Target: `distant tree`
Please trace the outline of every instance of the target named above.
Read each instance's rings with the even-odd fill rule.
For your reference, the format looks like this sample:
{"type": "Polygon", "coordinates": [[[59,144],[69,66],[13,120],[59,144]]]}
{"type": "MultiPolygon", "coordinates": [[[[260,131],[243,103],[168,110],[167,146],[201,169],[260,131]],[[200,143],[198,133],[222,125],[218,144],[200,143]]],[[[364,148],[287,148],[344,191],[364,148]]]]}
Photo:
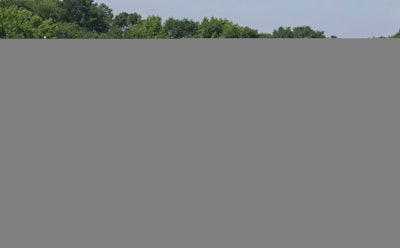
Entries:
{"type": "Polygon", "coordinates": [[[259,38],[260,36],[257,30],[255,29],[251,29],[250,27],[246,26],[244,27],[242,27],[241,30],[240,38],[259,38]]]}
{"type": "Polygon", "coordinates": [[[163,28],[163,30],[167,38],[173,39],[186,38],[190,38],[194,37],[199,27],[199,23],[192,20],[189,20],[185,18],[180,20],[169,17],[165,22],[163,28]]]}
{"type": "Polygon", "coordinates": [[[326,38],[324,34],[324,31],[316,31],[311,28],[312,27],[306,26],[294,27],[292,31],[291,27],[287,27],[285,28],[281,26],[278,29],[274,30],[272,34],[273,38],[326,38]]]}
{"type": "Polygon", "coordinates": [[[293,30],[293,37],[296,38],[326,38],[324,34],[324,31],[316,31],[311,28],[312,27],[306,26],[303,26],[299,27],[294,27],[293,30]]]}
{"type": "Polygon", "coordinates": [[[53,21],[52,18],[51,18],[44,20],[36,29],[34,37],[35,38],[41,38],[39,39],[46,38],[50,39],[53,38],[57,38],[55,31],[56,31],[58,24],[53,21]]]}
{"type": "Polygon", "coordinates": [[[239,25],[231,23],[232,22],[226,22],[223,27],[223,29],[222,34],[217,37],[220,38],[240,38],[242,35],[242,29],[239,25]]]}
{"type": "Polygon", "coordinates": [[[35,15],[30,11],[26,9],[20,8],[16,6],[13,6],[5,8],[0,7],[0,38],[22,39],[41,38],[45,37],[45,36],[50,38],[54,36],[54,29],[56,28],[56,24],[50,19],[43,21],[39,16],[35,15]]]}
{"type": "Polygon", "coordinates": [[[209,20],[206,16],[200,24],[197,32],[196,35],[197,38],[221,38],[223,34],[226,25],[232,25],[232,24],[229,20],[225,19],[218,18],[212,17],[209,20]]]}
{"type": "Polygon", "coordinates": [[[60,10],[60,21],[63,22],[75,23],[82,29],[91,32],[95,32],[99,33],[103,32],[107,32],[110,27],[113,16],[111,8],[104,4],[99,5],[92,0],[64,0],[58,2],[60,10]]]}
{"type": "Polygon", "coordinates": [[[0,0],[0,7],[7,8],[13,6],[13,5],[19,7],[26,8],[27,6],[27,1],[25,0],[0,0]]]}
{"type": "Polygon", "coordinates": [[[85,28],[88,31],[90,31],[99,33],[103,33],[108,31],[111,26],[113,18],[113,10],[106,5],[104,4],[96,5],[98,4],[94,4],[91,6],[90,17],[85,28]]]}
{"type": "Polygon", "coordinates": [[[91,16],[91,8],[94,3],[93,0],[65,0],[57,2],[59,3],[61,17],[61,21],[64,22],[74,23],[80,26],[84,27],[87,23],[89,20],[91,16]]]}
{"type": "Polygon", "coordinates": [[[206,16],[200,24],[195,37],[198,38],[258,38],[259,36],[258,31],[249,27],[242,27],[237,24],[235,24],[227,19],[218,18],[212,17],[209,20],[206,16]]]}
{"type": "Polygon", "coordinates": [[[258,38],[259,36],[258,31],[254,29],[252,29],[246,26],[246,27],[239,26],[238,24],[234,24],[231,22],[227,22],[224,27],[223,34],[222,32],[221,38],[258,38]]]}
{"type": "Polygon", "coordinates": [[[99,35],[95,33],[86,31],[81,29],[76,23],[69,23],[59,22],[54,29],[54,36],[55,38],[64,39],[94,39],[99,37],[99,35]]]}
{"type": "MultiPolygon", "coordinates": [[[[270,33],[261,33],[247,26],[243,27],[227,19],[213,17],[209,18],[205,17],[200,23],[187,18],[177,19],[171,17],[163,23],[161,17],[152,15],[143,20],[140,14],[122,12],[114,17],[112,9],[103,3],[99,4],[92,0],[0,0],[0,38],[39,38],[43,36],[50,38],[112,38],[116,39],[127,38],[149,39],[166,38],[174,39],[185,38],[326,38],[323,31],[313,30],[310,26],[288,27],[281,26],[270,33]]],[[[378,38],[400,38],[400,30],[392,36],[378,38]]],[[[332,34],[331,39],[337,39],[332,34]]]]}
{"type": "Polygon", "coordinates": [[[56,38],[67,39],[75,39],[80,38],[82,30],[80,30],[79,26],[75,23],[69,23],[61,22],[56,24],[58,25],[57,26],[54,32],[55,32],[55,34],[56,38]]]}
{"type": "Polygon", "coordinates": [[[125,30],[136,24],[140,22],[142,18],[138,13],[135,13],[129,14],[125,12],[123,12],[115,16],[115,17],[112,22],[113,27],[118,28],[124,31],[125,30]]]}
{"type": "Polygon", "coordinates": [[[285,28],[281,26],[279,28],[274,30],[272,34],[272,38],[294,38],[294,35],[290,27],[285,28]]]}
{"type": "Polygon", "coordinates": [[[110,27],[108,31],[103,33],[99,35],[99,38],[103,38],[108,39],[108,38],[117,39],[126,38],[126,30],[127,30],[134,25],[138,24],[141,20],[141,16],[137,13],[127,14],[129,13],[123,12],[116,16],[112,19],[110,27]]]}
{"type": "Polygon", "coordinates": [[[58,4],[59,0],[28,0],[26,1],[25,2],[25,7],[31,11],[35,14],[39,16],[44,20],[51,18],[54,20],[58,21],[60,17],[60,11],[59,6],[58,4]]]}
{"type": "Polygon", "coordinates": [[[162,18],[159,16],[152,15],[132,26],[127,30],[126,31],[126,38],[152,39],[161,38],[165,38],[165,35],[162,29],[162,18]]]}

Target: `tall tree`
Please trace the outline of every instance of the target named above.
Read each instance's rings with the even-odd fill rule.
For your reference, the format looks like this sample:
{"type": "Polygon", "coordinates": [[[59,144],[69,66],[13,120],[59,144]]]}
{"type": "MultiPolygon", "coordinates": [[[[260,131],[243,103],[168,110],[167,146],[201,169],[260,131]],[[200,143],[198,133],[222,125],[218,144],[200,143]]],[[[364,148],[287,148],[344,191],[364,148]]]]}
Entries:
{"type": "Polygon", "coordinates": [[[165,35],[162,31],[162,18],[159,16],[151,15],[146,18],[135,25],[131,26],[127,31],[126,29],[126,38],[152,39],[159,38],[163,38],[166,36],[165,35]]]}
{"type": "Polygon", "coordinates": [[[293,30],[293,34],[294,38],[326,38],[324,34],[324,31],[317,31],[313,30],[310,26],[302,26],[300,27],[294,27],[293,30]]]}
{"type": "Polygon", "coordinates": [[[61,21],[66,22],[75,23],[79,25],[79,26],[83,26],[87,23],[90,18],[91,12],[91,7],[94,3],[93,4],[93,0],[64,0],[58,2],[60,7],[61,17],[61,21]]]}
{"type": "Polygon", "coordinates": [[[199,28],[196,34],[196,37],[201,38],[221,38],[223,35],[224,29],[225,29],[227,25],[232,25],[232,24],[229,20],[225,19],[212,17],[209,20],[206,16],[202,21],[199,26],[199,28]]]}
{"type": "Polygon", "coordinates": [[[275,38],[294,38],[293,32],[292,31],[290,27],[285,28],[282,26],[278,27],[280,28],[274,30],[272,34],[272,37],[275,38]]]}
{"type": "Polygon", "coordinates": [[[54,34],[54,29],[56,28],[56,24],[50,19],[43,21],[39,16],[35,15],[30,11],[26,9],[20,8],[17,6],[13,6],[5,8],[0,7],[0,38],[22,39],[39,38],[44,38],[45,36],[51,38],[54,34]]]}
{"type": "Polygon", "coordinates": [[[84,30],[82,30],[76,23],[72,23],[58,22],[56,27],[54,29],[54,36],[55,38],[68,39],[94,39],[99,37],[100,36],[96,33],[91,32],[84,30]]]}
{"type": "MultiPolygon", "coordinates": [[[[226,19],[213,17],[209,18],[205,17],[200,23],[185,18],[181,19],[168,18],[163,25],[159,16],[152,15],[142,20],[141,14],[123,12],[114,17],[112,9],[103,3],[99,4],[92,0],[0,0],[0,7],[2,8],[1,27],[0,33],[1,37],[38,37],[45,32],[47,37],[70,38],[152,38],[168,38],[172,39],[183,38],[326,38],[323,31],[313,30],[310,26],[288,27],[282,26],[270,33],[258,33],[258,31],[247,26],[243,27],[226,19]]],[[[400,32],[387,38],[400,38],[400,32]]],[[[337,38],[335,35],[330,38],[337,38]]]]}
{"type": "Polygon", "coordinates": [[[274,30],[272,34],[273,38],[326,38],[323,31],[316,31],[311,28],[312,27],[306,26],[295,27],[294,26],[293,31],[291,27],[287,27],[285,28],[281,26],[279,28],[274,30]]]}
{"type": "Polygon", "coordinates": [[[164,26],[163,28],[167,38],[173,39],[184,38],[189,38],[193,37],[196,33],[198,29],[199,23],[192,20],[189,20],[185,18],[180,20],[171,17],[165,21],[164,26]]]}
{"type": "Polygon", "coordinates": [[[127,30],[134,25],[138,24],[141,20],[142,16],[137,13],[131,13],[129,14],[125,12],[122,12],[114,17],[114,18],[111,22],[110,28],[109,29],[107,33],[104,33],[99,36],[102,38],[110,38],[117,39],[126,38],[126,30],[127,30]]]}
{"type": "Polygon", "coordinates": [[[87,31],[94,32],[106,32],[109,28],[113,17],[112,10],[107,5],[103,4],[99,5],[92,0],[64,0],[59,2],[60,12],[60,21],[65,22],[75,23],[81,28],[87,31]]]}
{"type": "Polygon", "coordinates": [[[26,0],[0,0],[0,7],[6,8],[10,7],[14,5],[14,6],[26,8],[27,7],[26,0]]]}
{"type": "Polygon", "coordinates": [[[31,11],[35,14],[41,17],[43,20],[51,18],[54,20],[59,20],[60,14],[60,10],[58,4],[59,0],[29,0],[25,1],[25,6],[31,11]]]}
{"type": "Polygon", "coordinates": [[[136,24],[140,22],[142,18],[137,12],[129,14],[125,12],[119,13],[121,14],[116,15],[112,22],[112,25],[123,30],[125,30],[136,24]]]}
{"type": "Polygon", "coordinates": [[[104,4],[96,5],[98,4],[94,4],[91,6],[90,13],[90,17],[86,25],[86,30],[99,33],[103,33],[108,31],[111,26],[113,18],[113,12],[111,8],[104,4]]]}
{"type": "Polygon", "coordinates": [[[258,30],[254,29],[249,28],[251,27],[246,26],[241,28],[241,33],[240,38],[259,38],[260,36],[258,32],[258,30]]]}
{"type": "Polygon", "coordinates": [[[240,38],[242,34],[242,29],[239,25],[231,23],[232,22],[226,22],[224,26],[223,31],[221,35],[221,38],[240,38]]]}
{"type": "Polygon", "coordinates": [[[196,38],[258,38],[259,36],[258,31],[247,26],[243,27],[230,21],[226,19],[211,17],[211,20],[205,17],[200,24],[198,30],[196,34],[196,38]]]}

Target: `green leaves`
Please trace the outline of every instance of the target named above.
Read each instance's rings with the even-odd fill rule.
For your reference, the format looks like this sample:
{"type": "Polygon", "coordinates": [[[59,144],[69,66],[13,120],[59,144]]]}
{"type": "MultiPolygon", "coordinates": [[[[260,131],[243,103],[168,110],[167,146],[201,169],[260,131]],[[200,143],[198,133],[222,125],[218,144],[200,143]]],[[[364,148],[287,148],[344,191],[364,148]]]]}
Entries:
{"type": "Polygon", "coordinates": [[[62,1],[58,1],[58,5],[60,10],[60,22],[64,22],[73,23],[77,24],[80,28],[89,32],[104,33],[108,31],[111,25],[113,17],[112,9],[107,6],[108,5],[94,3],[93,0],[64,0],[62,1]]]}
{"type": "MultiPolygon", "coordinates": [[[[290,27],[280,27],[271,33],[261,33],[247,26],[243,27],[227,19],[212,17],[206,17],[200,22],[185,18],[181,19],[169,18],[163,23],[160,16],[152,15],[143,20],[139,13],[130,13],[122,12],[114,17],[113,10],[103,3],[99,4],[92,0],[0,0],[0,38],[65,38],[69,39],[82,38],[99,38],[106,39],[110,38],[117,39],[125,38],[138,39],[151,39],[166,38],[170,39],[191,38],[326,38],[323,31],[317,31],[308,26],[290,27]]],[[[400,32],[391,37],[400,39],[400,32]]]]}
{"type": "Polygon", "coordinates": [[[5,8],[12,7],[10,6],[15,6],[25,8],[27,7],[27,1],[25,0],[0,0],[0,7],[5,8]]]}
{"type": "Polygon", "coordinates": [[[126,31],[130,29],[132,26],[137,24],[141,22],[142,16],[137,13],[133,13],[129,14],[125,12],[122,12],[116,16],[111,20],[111,24],[109,29],[107,32],[100,35],[100,38],[105,38],[107,39],[112,38],[117,39],[126,38],[126,31]]]}
{"type": "Polygon", "coordinates": [[[206,16],[201,23],[199,29],[197,33],[197,37],[202,38],[221,38],[224,31],[225,26],[230,24],[230,23],[227,19],[223,19],[212,17],[209,20],[206,16]]]}
{"type": "Polygon", "coordinates": [[[162,21],[161,17],[153,15],[152,15],[132,26],[127,30],[126,31],[126,38],[131,38],[148,39],[163,38],[166,36],[165,35],[162,31],[162,21]]]}
{"type": "Polygon", "coordinates": [[[112,23],[113,27],[123,29],[121,30],[125,30],[138,23],[141,21],[141,15],[140,15],[137,13],[129,14],[125,12],[123,12],[114,17],[113,21],[112,19],[112,23]]]}
{"type": "Polygon", "coordinates": [[[246,26],[247,27],[242,27],[237,24],[235,24],[227,19],[224,19],[212,17],[210,19],[204,18],[199,27],[198,31],[196,35],[197,38],[258,38],[259,36],[258,31],[250,28],[246,26]]]}
{"type": "Polygon", "coordinates": [[[50,25],[50,21],[43,24],[42,20],[39,16],[35,15],[27,9],[23,9],[16,6],[12,6],[7,8],[0,8],[0,37],[3,38],[13,39],[30,38],[39,38],[44,33],[46,29],[45,25],[50,25]]]}
{"type": "Polygon", "coordinates": [[[192,20],[189,20],[185,18],[181,20],[177,19],[175,19],[171,17],[171,18],[167,19],[165,23],[164,24],[163,30],[167,38],[174,39],[186,38],[190,38],[194,37],[199,27],[199,23],[192,20]]]}
{"type": "Polygon", "coordinates": [[[99,35],[98,34],[80,29],[78,25],[74,23],[67,23],[59,22],[61,23],[56,23],[56,25],[53,31],[53,36],[54,38],[65,39],[94,39],[99,37],[99,35]]]}
{"type": "Polygon", "coordinates": [[[27,0],[25,3],[26,8],[35,14],[39,16],[44,20],[52,18],[54,20],[58,20],[60,16],[60,10],[58,4],[58,0],[27,0]]]}
{"type": "Polygon", "coordinates": [[[272,38],[326,38],[323,31],[316,31],[307,26],[294,27],[292,31],[291,27],[288,27],[284,28],[282,26],[272,32],[272,38]]]}
{"type": "Polygon", "coordinates": [[[290,27],[285,28],[281,26],[276,30],[273,31],[272,36],[274,38],[294,38],[293,32],[292,31],[290,27]]]}
{"type": "Polygon", "coordinates": [[[54,20],[50,19],[46,19],[48,20],[43,21],[37,28],[35,35],[35,38],[40,38],[40,39],[44,37],[49,38],[56,38],[56,36],[55,31],[57,27],[57,24],[52,21],[54,20]]]}
{"type": "Polygon", "coordinates": [[[249,28],[251,27],[245,26],[247,27],[242,27],[241,30],[241,34],[240,38],[258,38],[261,36],[258,33],[258,31],[254,29],[249,28]]]}
{"type": "Polygon", "coordinates": [[[312,29],[308,26],[300,26],[302,27],[297,27],[293,28],[293,34],[294,38],[326,38],[323,31],[316,31],[312,29]]]}

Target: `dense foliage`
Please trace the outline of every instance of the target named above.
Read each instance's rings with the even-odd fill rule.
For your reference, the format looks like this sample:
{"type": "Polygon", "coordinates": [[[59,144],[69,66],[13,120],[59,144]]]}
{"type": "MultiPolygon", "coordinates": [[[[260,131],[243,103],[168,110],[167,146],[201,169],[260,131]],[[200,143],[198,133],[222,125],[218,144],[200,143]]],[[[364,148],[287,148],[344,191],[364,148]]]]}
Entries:
{"type": "MultiPolygon", "coordinates": [[[[99,4],[91,0],[0,0],[0,38],[68,38],[84,38],[119,39],[123,38],[150,39],[213,38],[327,38],[322,31],[313,30],[310,26],[290,27],[280,27],[271,33],[261,33],[247,26],[243,27],[226,19],[211,17],[206,17],[200,22],[189,19],[176,19],[172,17],[163,22],[161,16],[151,15],[144,19],[140,14],[122,12],[115,16],[112,9],[103,3],[99,4]]],[[[400,38],[400,32],[387,38],[400,38]]],[[[335,35],[329,38],[337,38],[335,35]]]]}

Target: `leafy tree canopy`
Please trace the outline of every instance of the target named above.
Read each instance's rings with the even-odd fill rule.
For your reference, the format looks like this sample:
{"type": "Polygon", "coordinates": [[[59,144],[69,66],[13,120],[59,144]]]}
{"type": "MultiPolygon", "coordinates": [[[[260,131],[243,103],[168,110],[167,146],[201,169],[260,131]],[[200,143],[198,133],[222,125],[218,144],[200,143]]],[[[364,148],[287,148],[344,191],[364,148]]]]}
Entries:
{"type": "Polygon", "coordinates": [[[272,34],[272,38],[326,38],[324,34],[324,31],[316,31],[311,28],[311,27],[307,26],[303,26],[295,27],[293,29],[290,27],[283,28],[282,26],[274,30],[272,34]]]}
{"type": "MultiPolygon", "coordinates": [[[[200,22],[185,18],[179,19],[171,17],[163,22],[161,16],[153,15],[143,18],[138,12],[131,13],[123,12],[114,16],[112,8],[103,3],[98,3],[93,0],[0,0],[0,38],[41,38],[45,37],[50,38],[108,38],[119,39],[124,38],[157,39],[162,38],[169,39],[192,38],[306,38],[327,38],[324,31],[314,30],[309,26],[285,27],[281,26],[269,33],[261,33],[257,30],[247,26],[241,26],[225,18],[205,17],[200,22]]],[[[377,38],[400,38],[400,31],[388,37],[380,36],[377,38]]],[[[331,35],[330,39],[337,39],[336,35],[331,35]]]]}
{"type": "Polygon", "coordinates": [[[56,24],[50,19],[43,21],[40,16],[35,15],[30,11],[26,9],[20,8],[15,5],[7,8],[0,8],[0,38],[22,39],[41,38],[48,36],[53,36],[53,31],[56,27],[56,24]]]}
{"type": "Polygon", "coordinates": [[[162,31],[162,18],[158,16],[152,15],[143,20],[139,21],[136,25],[132,25],[126,32],[126,38],[152,39],[157,38],[165,38],[165,36],[162,31]]]}

